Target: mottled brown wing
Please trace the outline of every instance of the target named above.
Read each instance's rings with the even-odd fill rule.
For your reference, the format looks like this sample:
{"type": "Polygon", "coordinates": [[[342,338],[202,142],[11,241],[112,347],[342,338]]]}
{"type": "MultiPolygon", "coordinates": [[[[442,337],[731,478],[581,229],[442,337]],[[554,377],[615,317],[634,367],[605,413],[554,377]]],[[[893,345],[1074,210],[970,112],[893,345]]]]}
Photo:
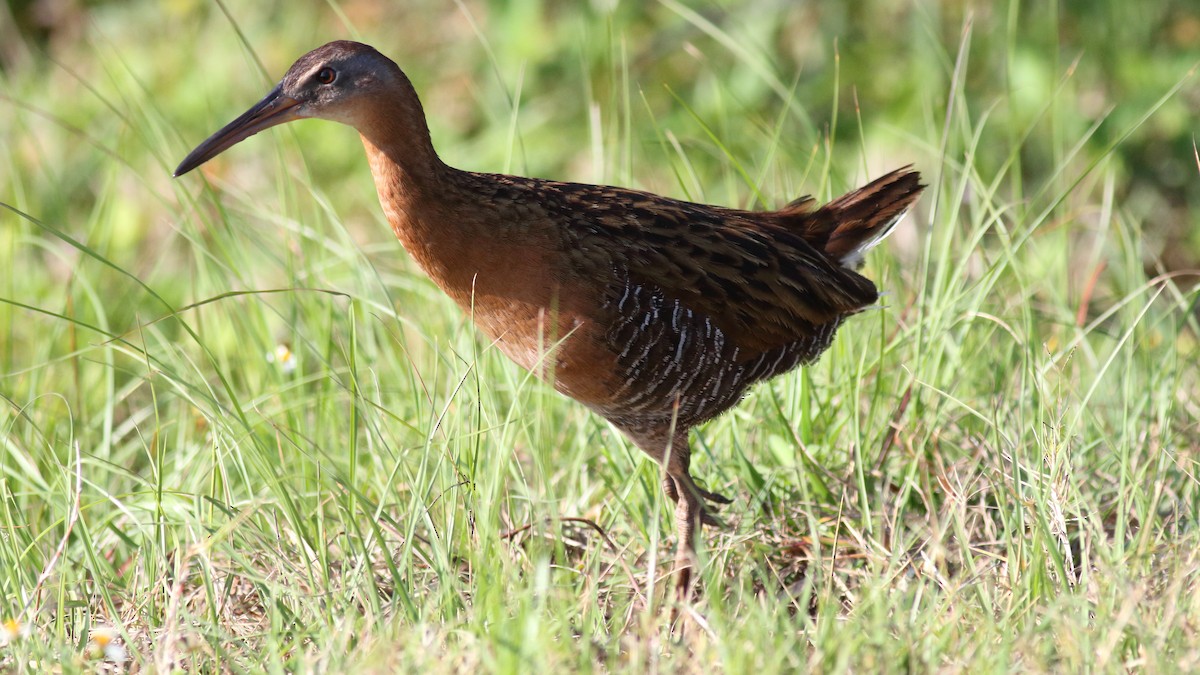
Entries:
{"type": "Polygon", "coordinates": [[[570,222],[563,228],[568,263],[576,272],[598,279],[610,279],[610,294],[622,295],[630,284],[656,289],[669,301],[677,301],[697,315],[711,320],[743,354],[767,351],[810,338],[816,329],[875,302],[878,291],[869,280],[837,263],[805,241],[800,232],[779,225],[772,213],[755,213],[672,200],[637,191],[564,183],[544,184],[544,188],[557,193],[564,207],[559,215],[570,222]]]}

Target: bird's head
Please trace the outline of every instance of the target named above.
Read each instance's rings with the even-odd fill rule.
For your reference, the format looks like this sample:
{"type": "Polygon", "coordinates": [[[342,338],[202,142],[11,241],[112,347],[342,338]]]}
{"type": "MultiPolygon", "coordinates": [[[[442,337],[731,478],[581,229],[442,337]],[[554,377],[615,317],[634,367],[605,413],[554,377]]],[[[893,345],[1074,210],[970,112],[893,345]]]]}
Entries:
{"type": "Polygon", "coordinates": [[[318,117],[359,127],[360,117],[371,107],[365,104],[370,97],[400,82],[410,87],[398,67],[389,59],[368,45],[349,41],[334,41],[309,52],[295,62],[274,89],[255,105],[200,144],[176,168],[174,175],[178,177],[199,166],[240,141],[268,128],[298,119],[318,117]]]}

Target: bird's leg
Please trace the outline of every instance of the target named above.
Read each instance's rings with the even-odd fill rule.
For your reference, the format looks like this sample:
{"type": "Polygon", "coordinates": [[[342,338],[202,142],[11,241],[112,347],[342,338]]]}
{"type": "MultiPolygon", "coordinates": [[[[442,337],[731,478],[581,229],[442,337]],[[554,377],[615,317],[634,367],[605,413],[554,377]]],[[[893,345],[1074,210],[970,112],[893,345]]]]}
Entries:
{"type": "Polygon", "coordinates": [[[697,562],[697,537],[703,525],[703,503],[697,496],[686,489],[681,489],[676,485],[678,496],[675,513],[677,541],[676,559],[674,572],[675,578],[675,592],[678,599],[685,600],[691,595],[693,569],[697,562]]]}
{"type": "Polygon", "coordinates": [[[675,434],[665,466],[664,489],[668,497],[672,497],[676,504],[676,520],[677,548],[675,570],[675,589],[677,597],[682,600],[690,598],[692,587],[692,571],[697,562],[698,539],[703,525],[725,526],[705,504],[705,500],[729,504],[729,499],[721,495],[703,490],[696,485],[690,474],[690,450],[686,431],[675,434]]]}
{"type": "Polygon", "coordinates": [[[687,429],[673,429],[669,426],[622,428],[636,445],[664,466],[664,475],[662,484],[665,495],[675,504],[677,547],[675,570],[675,589],[680,600],[689,597],[692,584],[692,571],[697,561],[698,538],[703,525],[725,527],[705,502],[728,505],[732,500],[722,495],[702,489],[696,485],[690,474],[690,448],[687,438],[687,429]]]}

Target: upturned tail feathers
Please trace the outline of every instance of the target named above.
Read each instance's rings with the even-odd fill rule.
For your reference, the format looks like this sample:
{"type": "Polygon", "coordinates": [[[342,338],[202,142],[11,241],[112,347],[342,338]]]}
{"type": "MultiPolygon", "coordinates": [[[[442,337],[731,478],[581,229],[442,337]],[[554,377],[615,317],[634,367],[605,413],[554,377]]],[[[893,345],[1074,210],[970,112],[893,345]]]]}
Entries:
{"type": "Polygon", "coordinates": [[[860,268],[864,254],[888,236],[915,202],[925,186],[920,183],[920,174],[907,166],[896,170],[811,212],[811,199],[798,200],[784,209],[783,213],[795,212],[805,218],[801,228],[804,238],[849,269],[860,268]]]}

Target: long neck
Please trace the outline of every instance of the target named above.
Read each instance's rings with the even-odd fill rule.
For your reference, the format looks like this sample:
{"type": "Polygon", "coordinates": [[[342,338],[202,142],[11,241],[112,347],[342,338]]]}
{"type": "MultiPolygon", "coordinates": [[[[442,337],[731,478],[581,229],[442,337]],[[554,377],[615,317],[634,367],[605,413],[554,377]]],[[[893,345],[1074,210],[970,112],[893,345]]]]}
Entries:
{"type": "Polygon", "coordinates": [[[467,233],[452,225],[460,220],[450,215],[459,172],[443,163],[434,149],[421,104],[409,81],[401,74],[401,79],[385,89],[360,116],[356,125],[365,148],[384,214],[401,243],[419,265],[442,287],[449,290],[454,284],[455,269],[450,263],[455,252],[463,249],[467,233]]]}
{"type": "Polygon", "coordinates": [[[440,160],[432,144],[424,113],[418,97],[407,77],[397,71],[397,79],[377,95],[355,123],[361,137],[375,178],[381,201],[399,202],[392,205],[397,208],[418,207],[417,201],[437,196],[438,186],[444,183],[449,168],[440,160]]]}

